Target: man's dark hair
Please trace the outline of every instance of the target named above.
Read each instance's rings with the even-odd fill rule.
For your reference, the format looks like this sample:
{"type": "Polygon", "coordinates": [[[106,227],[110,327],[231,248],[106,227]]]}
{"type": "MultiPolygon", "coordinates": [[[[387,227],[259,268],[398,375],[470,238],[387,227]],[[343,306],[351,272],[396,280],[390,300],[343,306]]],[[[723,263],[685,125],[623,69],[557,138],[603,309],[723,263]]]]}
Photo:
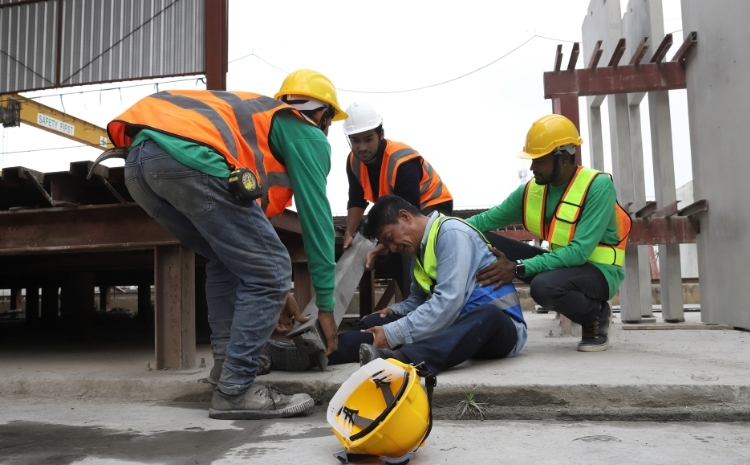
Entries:
{"type": "Polygon", "coordinates": [[[379,198],[369,212],[360,229],[363,236],[371,240],[376,240],[378,232],[385,226],[398,223],[399,219],[398,212],[403,209],[415,217],[421,214],[419,210],[401,197],[394,195],[386,195],[379,198]]]}
{"type": "Polygon", "coordinates": [[[376,134],[380,137],[383,137],[384,133],[383,125],[381,123],[375,130],[376,134]]]}

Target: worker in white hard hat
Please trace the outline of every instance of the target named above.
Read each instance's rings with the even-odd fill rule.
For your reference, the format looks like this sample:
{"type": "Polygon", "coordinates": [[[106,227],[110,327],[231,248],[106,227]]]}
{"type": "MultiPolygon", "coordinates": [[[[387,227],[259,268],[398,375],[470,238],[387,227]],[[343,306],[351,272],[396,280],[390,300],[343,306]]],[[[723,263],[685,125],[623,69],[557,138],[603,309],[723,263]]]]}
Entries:
{"type": "MultiPolygon", "coordinates": [[[[453,199],[448,189],[432,166],[414,149],[403,143],[384,138],[383,119],[372,104],[356,101],[345,110],[348,116],[342,126],[351,148],[346,168],[349,185],[349,196],[347,208],[347,226],[345,234],[343,248],[348,248],[364,214],[368,202],[373,203],[381,196],[392,194],[401,197],[425,214],[435,211],[450,215],[453,209],[453,199]]],[[[404,298],[408,296],[410,287],[410,257],[390,252],[387,258],[388,268],[399,287],[404,298]]],[[[371,269],[376,255],[386,250],[380,245],[367,255],[366,267],[371,269]]]]}

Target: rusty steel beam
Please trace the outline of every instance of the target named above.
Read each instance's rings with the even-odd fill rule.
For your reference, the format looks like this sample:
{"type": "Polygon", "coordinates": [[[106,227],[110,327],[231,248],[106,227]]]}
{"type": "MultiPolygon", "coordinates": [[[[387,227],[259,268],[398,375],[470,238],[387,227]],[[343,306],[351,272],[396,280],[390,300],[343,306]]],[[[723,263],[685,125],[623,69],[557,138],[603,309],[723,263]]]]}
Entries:
{"type": "MultiPolygon", "coordinates": [[[[163,245],[178,245],[179,241],[136,204],[121,205],[92,205],[73,208],[54,208],[13,211],[0,211],[0,255],[15,255],[57,252],[71,252],[117,250],[141,250],[163,245]]],[[[273,222],[280,236],[288,232],[302,231],[295,213],[285,212],[279,221],[273,222]]],[[[300,244],[295,243],[289,247],[290,254],[295,261],[304,261],[304,251],[300,244]]]]}
{"type": "Polygon", "coordinates": [[[554,64],[554,72],[559,72],[561,68],[562,60],[563,56],[562,51],[562,44],[558,44],[556,48],[554,64]]]}
{"type": "Polygon", "coordinates": [[[75,208],[55,208],[6,212],[0,212],[0,255],[36,254],[41,253],[131,249],[133,250],[150,248],[161,245],[178,245],[179,241],[137,205],[125,205],[82,206],[75,208]]]}
{"type": "Polygon", "coordinates": [[[670,62],[681,62],[685,60],[688,52],[697,42],[697,32],[693,31],[685,38],[683,43],[674,56],[670,62]]]}
{"type": "Polygon", "coordinates": [[[602,40],[598,40],[596,43],[588,64],[585,69],[596,69],[604,50],[601,49],[602,40]]]}
{"type": "Polygon", "coordinates": [[[628,65],[633,65],[638,66],[642,60],[649,47],[647,44],[648,37],[646,35],[639,44],[630,61],[628,65]]]}
{"type": "Polygon", "coordinates": [[[195,317],[195,253],[185,247],[178,245],[156,247],[155,254],[155,355],[157,369],[187,369],[196,366],[195,317]]]}
{"type": "Polygon", "coordinates": [[[205,63],[206,85],[207,90],[226,90],[226,76],[228,69],[228,0],[205,0],[204,7],[205,20],[204,24],[205,30],[205,63]]]}
{"type": "Polygon", "coordinates": [[[664,218],[633,219],[631,230],[628,240],[628,244],[639,245],[679,244],[696,243],[696,236],[700,231],[699,224],[696,220],[686,217],[674,216],[676,217],[664,218]]]}
{"type": "Polygon", "coordinates": [[[608,64],[608,67],[617,68],[626,48],[626,38],[621,38],[616,45],[611,58],[608,64]]]}
{"type": "Polygon", "coordinates": [[[666,34],[662,41],[655,51],[649,63],[660,63],[664,58],[671,47],[673,43],[673,37],[671,33],[666,34]]]}
{"type": "Polygon", "coordinates": [[[578,42],[575,42],[573,46],[571,51],[571,55],[567,66],[567,70],[574,70],[579,56],[580,50],[580,46],[578,42]]]}
{"type": "Polygon", "coordinates": [[[697,201],[678,211],[676,215],[691,217],[697,214],[704,212],[708,210],[708,202],[705,198],[697,201]]]}
{"type": "Polygon", "coordinates": [[[686,88],[685,68],[679,62],[666,62],[660,64],[648,63],[637,66],[633,65],[622,66],[615,68],[610,67],[593,69],[578,69],[573,71],[545,72],[543,77],[544,85],[544,97],[549,99],[562,95],[588,96],[657,91],[661,91],[686,88]]]}

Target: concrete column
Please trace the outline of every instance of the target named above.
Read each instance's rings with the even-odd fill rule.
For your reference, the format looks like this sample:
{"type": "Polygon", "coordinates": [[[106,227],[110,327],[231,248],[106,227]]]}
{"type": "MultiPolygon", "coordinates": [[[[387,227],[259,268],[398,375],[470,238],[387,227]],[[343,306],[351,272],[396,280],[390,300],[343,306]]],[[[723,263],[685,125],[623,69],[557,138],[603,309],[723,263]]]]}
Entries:
{"type": "MultiPolygon", "coordinates": [[[[672,151],[671,119],[668,92],[650,92],[648,95],[652,153],[656,200],[658,207],[664,207],[673,203],[676,195],[672,151]]],[[[626,59],[630,59],[637,51],[639,45],[644,37],[648,37],[647,49],[642,62],[648,62],[653,56],[655,50],[664,38],[664,20],[661,0],[629,0],[623,19],[623,31],[627,42],[626,59]]],[[[662,310],[662,316],[665,321],[672,322],[684,321],[682,298],[679,244],[666,245],[662,243],[659,247],[659,261],[662,310]]],[[[644,96],[642,93],[628,95],[631,108],[638,108],[644,96]]]]}
{"type": "Polygon", "coordinates": [[[687,56],[686,69],[688,108],[695,200],[706,199],[709,206],[708,211],[700,216],[701,231],[697,238],[698,261],[701,286],[701,318],[705,323],[725,324],[750,330],[750,312],[747,307],[750,297],[747,275],[747,265],[750,261],[750,218],[747,201],[750,196],[750,185],[747,181],[747,174],[750,170],[750,157],[746,156],[750,142],[750,86],[747,81],[750,74],[750,55],[747,50],[750,34],[747,22],[750,17],[750,1],[730,0],[719,3],[702,0],[682,0],[683,35],[696,31],[698,43],[687,56]]]}
{"type": "Polygon", "coordinates": [[[155,332],[156,369],[187,369],[196,365],[195,322],[195,254],[190,249],[180,246],[160,246],[155,249],[155,332]]]}
{"type": "MultiPolygon", "coordinates": [[[[676,195],[672,139],[671,116],[668,92],[652,92],[648,94],[650,118],[652,151],[656,201],[659,206],[663,207],[676,201],[676,195]]],[[[661,292],[662,318],[668,322],[684,322],[680,249],[679,244],[659,244],[659,253],[660,284],[661,292]]]]}
{"type": "Polygon", "coordinates": [[[589,103],[588,108],[589,141],[584,141],[584,143],[588,142],[591,162],[591,167],[601,171],[605,171],[604,161],[603,138],[603,133],[601,115],[601,109],[600,105],[592,105],[595,101],[593,97],[586,97],[589,103]]]}
{"type": "Polygon", "coordinates": [[[112,296],[113,288],[109,286],[99,286],[99,307],[101,311],[108,311],[111,307],[112,296]]]}
{"type": "MultiPolygon", "coordinates": [[[[629,107],[629,116],[634,192],[634,206],[631,210],[636,211],[646,205],[645,184],[645,174],[643,156],[643,147],[640,108],[640,99],[635,104],[631,99],[629,107]]],[[[651,273],[649,245],[638,246],[638,276],[639,282],[641,317],[652,317],[651,273]]]]}
{"type": "MultiPolygon", "coordinates": [[[[635,201],[635,192],[633,162],[630,134],[630,116],[627,94],[607,96],[608,100],[612,150],[613,177],[619,200],[622,206],[633,205],[635,201]]],[[[642,311],[642,298],[640,282],[640,263],[638,246],[628,244],[626,248],[625,271],[627,275],[620,288],[621,316],[623,322],[640,322],[642,311]]]]}

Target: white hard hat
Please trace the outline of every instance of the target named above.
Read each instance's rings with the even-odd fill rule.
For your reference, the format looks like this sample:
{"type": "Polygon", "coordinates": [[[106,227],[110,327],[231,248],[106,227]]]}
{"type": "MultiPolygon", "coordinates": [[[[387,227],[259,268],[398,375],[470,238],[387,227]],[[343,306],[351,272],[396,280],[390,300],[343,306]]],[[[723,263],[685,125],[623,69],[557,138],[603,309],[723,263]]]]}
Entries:
{"type": "Polygon", "coordinates": [[[343,122],[343,131],[348,136],[361,133],[379,127],[382,123],[382,118],[377,112],[372,104],[355,102],[348,107],[346,111],[348,115],[347,119],[343,122]]]}

